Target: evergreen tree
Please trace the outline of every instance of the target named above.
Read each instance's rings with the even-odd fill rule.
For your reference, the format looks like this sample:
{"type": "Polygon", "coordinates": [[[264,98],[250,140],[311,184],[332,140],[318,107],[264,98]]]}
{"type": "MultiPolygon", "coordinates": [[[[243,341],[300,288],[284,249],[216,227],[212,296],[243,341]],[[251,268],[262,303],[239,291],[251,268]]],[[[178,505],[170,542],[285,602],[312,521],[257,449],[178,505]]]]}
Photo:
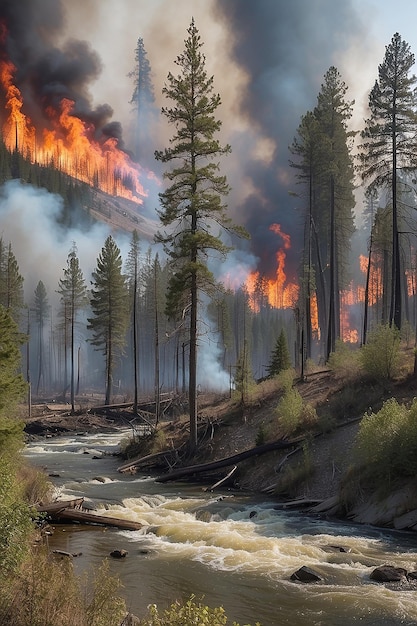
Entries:
{"type": "Polygon", "coordinates": [[[18,331],[18,327],[11,315],[11,311],[0,305],[0,412],[0,416],[9,416],[15,405],[22,400],[26,390],[26,384],[21,373],[19,371],[21,359],[20,346],[24,343],[25,339],[23,335],[18,331]]]}
{"type": "Polygon", "coordinates": [[[24,306],[23,285],[24,281],[23,277],[20,273],[17,261],[12,249],[11,243],[5,246],[2,238],[0,238],[0,304],[11,311],[12,316],[18,324],[20,320],[20,314],[24,306]]]}
{"type": "Polygon", "coordinates": [[[272,351],[270,363],[267,368],[268,378],[274,377],[282,371],[291,368],[291,360],[289,351],[288,347],[287,338],[284,329],[282,329],[277,339],[274,350],[272,351]]]}
{"type": "MultiPolygon", "coordinates": [[[[67,321],[69,325],[70,361],[70,384],[71,406],[72,414],[75,410],[75,332],[77,320],[77,316],[81,309],[87,305],[87,290],[82,271],[79,265],[79,260],[77,256],[77,250],[75,242],[68,255],[67,262],[67,266],[64,270],[64,274],[62,279],[60,279],[58,292],[61,297],[65,320],[64,327],[67,328],[67,321]]],[[[65,331],[65,341],[67,334],[65,331]]],[[[67,383],[65,379],[65,388],[67,383]]]]}
{"type": "Polygon", "coordinates": [[[131,307],[132,339],[133,364],[134,376],[134,398],[133,411],[137,415],[138,399],[139,377],[139,337],[138,314],[139,304],[138,300],[139,296],[139,259],[140,249],[138,232],[134,229],[130,244],[130,248],[126,265],[127,271],[127,276],[131,307]]]}
{"type": "Polygon", "coordinates": [[[43,282],[40,280],[35,290],[34,295],[33,309],[35,314],[35,318],[37,323],[38,333],[38,371],[36,393],[39,395],[41,381],[44,379],[44,327],[46,322],[50,315],[50,308],[46,288],[43,282]]]}
{"type": "Polygon", "coordinates": [[[213,93],[213,77],[208,78],[205,67],[205,57],[201,51],[202,43],[193,19],[189,28],[184,51],[176,60],[181,73],[176,77],[170,72],[163,93],[173,104],[172,108],[162,108],[162,113],[175,128],[175,133],[170,141],[171,147],[155,153],[156,159],[164,163],[176,162],[175,166],[164,175],[172,183],[160,196],[161,209],[159,215],[162,225],[171,227],[168,233],[158,235],[157,240],[165,244],[166,250],[172,261],[174,269],[167,297],[167,311],[171,318],[183,311],[189,313],[189,376],[190,450],[195,451],[197,444],[197,356],[198,298],[199,290],[212,291],[214,286],[214,278],[207,266],[207,255],[214,253],[226,254],[227,248],[220,238],[210,232],[213,226],[224,228],[237,232],[226,215],[226,208],[221,199],[229,190],[226,178],[218,174],[219,166],[213,159],[230,151],[230,146],[222,147],[215,137],[221,126],[221,122],[214,115],[220,103],[220,96],[213,93]]]}
{"type": "Polygon", "coordinates": [[[137,42],[137,46],[135,50],[135,69],[128,75],[134,79],[134,89],[130,103],[134,105],[135,117],[135,145],[134,149],[137,160],[142,164],[149,166],[151,165],[149,157],[153,152],[152,147],[152,128],[155,120],[156,110],[154,104],[154,90],[151,75],[151,67],[149,62],[144,44],[143,39],[139,38],[137,42]]]}
{"type": "Polygon", "coordinates": [[[335,350],[336,339],[340,338],[340,292],[348,283],[347,271],[351,237],[355,231],[353,209],[355,204],[354,195],[354,174],[351,139],[354,133],[348,131],[347,125],[352,115],[353,102],[346,101],[347,88],[336,68],[332,66],[325,75],[314,114],[318,121],[320,129],[325,167],[321,170],[318,193],[320,212],[315,219],[321,238],[326,247],[326,258],[328,270],[328,306],[327,329],[326,358],[335,350]]]}
{"type": "Polygon", "coordinates": [[[105,355],[105,404],[109,405],[112,393],[115,362],[116,356],[122,353],[125,344],[128,321],[128,308],[126,304],[128,294],[125,276],[122,273],[122,261],[120,250],[111,235],[109,235],[98,257],[96,269],[91,273],[93,278],[90,304],[92,309],[92,317],[88,319],[88,329],[92,331],[93,336],[90,342],[105,355]]]}
{"type": "Polygon", "coordinates": [[[370,116],[361,135],[363,142],[361,146],[360,160],[363,180],[368,181],[371,189],[382,190],[389,190],[391,195],[392,220],[391,283],[389,324],[401,329],[402,317],[402,276],[399,231],[399,180],[417,169],[417,153],[416,76],[410,73],[415,60],[409,46],[396,32],[386,50],[384,58],[378,69],[378,77],[369,96],[370,116]]]}

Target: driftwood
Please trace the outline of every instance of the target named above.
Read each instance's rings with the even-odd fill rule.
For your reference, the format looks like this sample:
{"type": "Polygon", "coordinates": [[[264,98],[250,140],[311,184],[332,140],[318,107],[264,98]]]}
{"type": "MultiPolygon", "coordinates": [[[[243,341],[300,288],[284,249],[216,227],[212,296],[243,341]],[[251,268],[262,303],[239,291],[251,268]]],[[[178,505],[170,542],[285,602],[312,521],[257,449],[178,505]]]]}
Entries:
{"type": "Polygon", "coordinates": [[[174,456],[176,457],[178,454],[178,449],[169,449],[164,451],[148,455],[135,459],[124,464],[118,468],[118,472],[122,473],[129,472],[142,466],[145,466],[151,464],[155,461],[166,459],[167,457],[174,456]]]}
{"type": "Polygon", "coordinates": [[[225,477],[214,484],[209,488],[204,489],[204,491],[213,491],[217,488],[224,484],[235,472],[237,469],[237,465],[234,465],[234,466],[228,473],[225,477]]]}
{"type": "Polygon", "coordinates": [[[36,506],[37,512],[47,514],[48,517],[55,522],[66,521],[88,524],[102,525],[119,528],[125,530],[140,530],[143,526],[141,523],[123,519],[104,516],[88,511],[82,508],[83,498],[80,498],[69,501],[58,501],[44,505],[40,504],[36,506]]]}
{"type": "Polygon", "coordinates": [[[230,466],[254,456],[260,455],[278,449],[285,449],[293,446],[299,443],[299,439],[290,441],[281,440],[261,445],[231,456],[215,461],[182,468],[157,478],[156,481],[163,483],[204,472],[218,469],[224,467],[230,466]]]}

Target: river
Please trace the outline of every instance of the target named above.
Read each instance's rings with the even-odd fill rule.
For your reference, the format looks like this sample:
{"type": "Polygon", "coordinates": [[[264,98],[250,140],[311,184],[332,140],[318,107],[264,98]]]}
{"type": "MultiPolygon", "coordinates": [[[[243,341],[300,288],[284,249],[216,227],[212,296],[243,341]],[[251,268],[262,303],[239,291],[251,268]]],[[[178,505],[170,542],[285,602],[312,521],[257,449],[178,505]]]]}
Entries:
{"type": "Polygon", "coordinates": [[[346,626],[353,624],[381,626],[396,625],[417,625],[417,591],[392,589],[369,580],[369,575],[375,566],[387,563],[412,571],[417,569],[417,537],[412,534],[393,532],[311,518],[277,509],[275,501],[225,492],[206,493],[200,487],[183,484],[159,484],[147,475],[127,476],[116,472],[121,460],[111,454],[99,455],[117,451],[120,440],[129,433],[83,435],[46,439],[28,444],[25,453],[33,465],[47,468],[60,498],[83,497],[88,505],[104,508],[99,512],[144,523],[142,531],[123,531],[95,526],[58,526],[49,540],[50,548],[82,554],[73,560],[79,574],[87,568],[95,568],[114,549],[125,549],[129,553],[126,559],[109,559],[111,571],[119,576],[123,584],[122,593],[131,612],[143,617],[148,604],[156,602],[162,609],[176,599],[187,599],[192,595],[212,607],[223,605],[231,623],[235,620],[242,624],[260,622],[262,626],[346,626]],[[322,576],[323,582],[307,585],[290,581],[291,574],[305,564],[322,576]],[[330,546],[342,547],[346,552],[336,551],[330,546]]]}

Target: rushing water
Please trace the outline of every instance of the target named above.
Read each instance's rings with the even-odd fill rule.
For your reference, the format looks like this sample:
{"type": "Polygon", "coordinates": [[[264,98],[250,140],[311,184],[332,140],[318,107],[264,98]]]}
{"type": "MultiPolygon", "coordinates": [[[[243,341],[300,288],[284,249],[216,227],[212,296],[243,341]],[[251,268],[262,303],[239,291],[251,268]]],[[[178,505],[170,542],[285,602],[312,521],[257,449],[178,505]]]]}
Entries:
{"type": "Polygon", "coordinates": [[[118,459],[109,455],[96,459],[97,451],[114,452],[121,437],[121,433],[112,435],[90,435],[42,440],[28,445],[26,452],[33,464],[47,468],[48,473],[56,475],[53,479],[61,498],[82,496],[103,514],[138,521],[144,524],[142,531],[123,531],[95,526],[59,526],[50,540],[50,548],[83,554],[73,560],[78,571],[97,566],[114,549],[127,549],[128,557],[121,560],[110,559],[111,570],[120,577],[129,610],[138,615],[144,615],[148,604],[155,602],[162,608],[176,599],[188,599],[191,595],[211,606],[223,605],[231,623],[234,619],[242,624],[259,622],[264,626],[324,626],[417,624],[417,590],[395,589],[369,581],[369,575],[375,566],[386,563],[417,571],[417,536],[345,524],[336,524],[277,509],[273,501],[246,496],[204,492],[199,486],[159,484],[147,476],[126,476],[117,472],[118,459]],[[322,576],[324,582],[307,585],[290,581],[291,574],[305,564],[322,576]],[[332,551],[330,546],[343,547],[347,552],[332,551]]]}

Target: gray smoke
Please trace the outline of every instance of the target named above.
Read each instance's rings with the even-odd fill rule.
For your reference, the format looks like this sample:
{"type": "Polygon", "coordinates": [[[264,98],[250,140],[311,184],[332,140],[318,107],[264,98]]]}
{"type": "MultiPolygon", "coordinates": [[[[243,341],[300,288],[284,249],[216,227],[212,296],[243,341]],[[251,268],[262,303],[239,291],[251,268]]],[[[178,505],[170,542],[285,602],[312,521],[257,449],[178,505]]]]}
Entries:
{"type": "MultiPolygon", "coordinates": [[[[302,246],[302,225],[300,213],[296,209],[302,207],[302,201],[288,196],[288,190],[296,190],[293,175],[288,165],[289,154],[288,147],[292,142],[302,115],[314,108],[324,74],[350,46],[353,37],[364,31],[364,26],[349,0],[342,2],[331,0],[292,0],[288,3],[281,0],[216,0],[217,14],[225,22],[231,38],[231,51],[235,61],[247,76],[247,85],[240,102],[240,112],[259,133],[273,142],[272,159],[248,159],[240,176],[250,179],[254,192],[247,197],[238,211],[251,235],[253,252],[260,259],[259,270],[267,275],[274,269],[275,252],[283,243],[268,229],[271,223],[279,223],[284,232],[291,235],[292,248],[287,255],[287,267],[292,266],[293,278],[297,271],[296,263],[302,246]]],[[[239,156],[245,153],[239,148],[239,156]]]]}

